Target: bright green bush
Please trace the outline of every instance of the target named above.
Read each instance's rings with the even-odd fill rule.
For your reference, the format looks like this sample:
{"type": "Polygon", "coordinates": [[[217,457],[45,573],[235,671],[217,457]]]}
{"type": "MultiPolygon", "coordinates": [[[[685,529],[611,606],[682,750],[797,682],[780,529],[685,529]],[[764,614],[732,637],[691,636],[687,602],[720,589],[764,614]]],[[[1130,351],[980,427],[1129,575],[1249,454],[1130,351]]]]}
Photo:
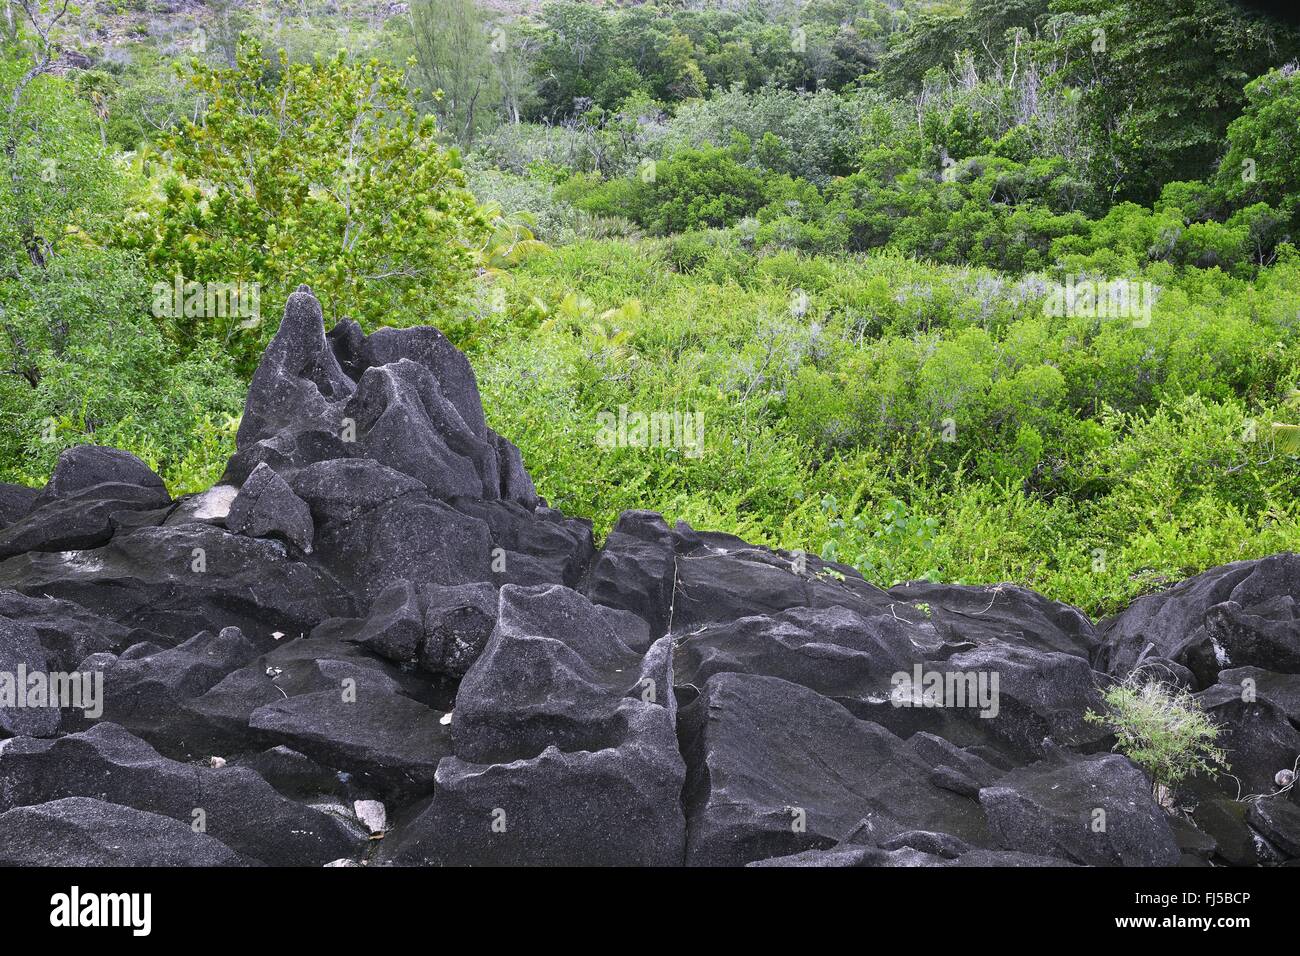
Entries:
{"type": "Polygon", "coordinates": [[[1157,800],[1168,803],[1167,790],[1192,773],[1204,773],[1213,777],[1219,770],[1228,770],[1225,751],[1216,745],[1220,729],[1189,692],[1139,669],[1126,681],[1112,685],[1102,693],[1107,710],[1103,715],[1088,710],[1084,720],[1104,726],[1117,736],[1116,748],[1145,770],[1151,778],[1157,800]]]}
{"type": "MultiPolygon", "coordinates": [[[[149,312],[150,287],[129,257],[119,253],[88,251],[64,256],[47,272],[0,283],[0,305],[11,327],[28,346],[37,381],[7,376],[0,391],[0,416],[4,423],[0,460],[4,462],[4,480],[38,483],[45,479],[63,448],[87,442],[124,448],[135,452],[178,487],[194,490],[214,482],[225,465],[219,452],[208,450],[218,438],[210,432],[240,414],[245,387],[215,343],[205,343],[184,357],[162,336],[149,312]]],[[[234,449],[222,443],[226,456],[234,449]]]]}
{"type": "MultiPolygon", "coordinates": [[[[343,55],[299,65],[279,59],[280,75],[274,83],[266,78],[271,65],[256,39],[243,39],[234,68],[193,63],[187,78],[209,101],[206,112],[167,141],[174,155],[174,174],[163,183],[164,199],[150,203],[128,223],[124,239],[140,249],[156,278],[225,283],[258,282],[265,302],[282,302],[298,283],[307,282],[319,296],[329,322],[348,316],[368,326],[432,319],[468,294],[478,249],[487,238],[487,227],[454,156],[438,144],[432,116],[419,117],[400,73],[376,62],[354,64],[343,55]]],[[[259,317],[205,315],[171,320],[165,331],[188,349],[205,340],[220,340],[235,354],[242,372],[249,373],[276,326],[259,317]]]]}
{"type": "Polygon", "coordinates": [[[653,233],[663,235],[734,224],[743,217],[754,215],[769,199],[769,175],[741,164],[736,158],[748,148],[718,148],[705,146],[699,149],[683,149],[645,167],[633,178],[614,178],[603,183],[584,176],[575,177],[557,195],[589,212],[604,215],[621,215],[632,219],[653,233]]]}

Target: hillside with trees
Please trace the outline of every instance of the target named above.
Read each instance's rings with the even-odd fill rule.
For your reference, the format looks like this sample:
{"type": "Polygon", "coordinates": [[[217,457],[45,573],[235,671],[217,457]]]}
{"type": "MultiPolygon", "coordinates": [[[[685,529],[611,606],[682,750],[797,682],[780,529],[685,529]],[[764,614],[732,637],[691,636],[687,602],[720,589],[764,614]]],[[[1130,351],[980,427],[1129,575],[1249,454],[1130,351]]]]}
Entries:
{"type": "Polygon", "coordinates": [[[1295,548],[1300,538],[1300,270],[1299,29],[1225,0],[839,0],[657,3],[285,2],[162,0],[5,0],[0,34],[0,480],[40,486],[64,449],[89,442],[129,450],[160,472],[173,495],[209,488],[233,451],[247,385],[292,290],[309,283],[329,324],[352,318],[364,329],[435,324],[471,359],[491,427],[517,444],[543,498],[606,534],[621,511],[636,507],[857,567],[870,581],[1017,582],[1098,615],[1211,566],[1295,548]],[[636,422],[690,421],[697,433],[641,435],[636,422]]]}

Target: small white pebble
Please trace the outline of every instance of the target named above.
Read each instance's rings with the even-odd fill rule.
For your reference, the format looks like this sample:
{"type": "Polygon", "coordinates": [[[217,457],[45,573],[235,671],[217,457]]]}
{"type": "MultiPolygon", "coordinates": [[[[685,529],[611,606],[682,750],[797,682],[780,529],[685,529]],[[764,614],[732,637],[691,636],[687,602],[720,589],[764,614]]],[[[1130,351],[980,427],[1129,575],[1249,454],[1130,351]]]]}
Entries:
{"type": "Polygon", "coordinates": [[[212,768],[219,769],[226,766],[227,762],[223,757],[213,756],[209,758],[210,765],[212,768]]]}
{"type": "Polygon", "coordinates": [[[359,800],[354,802],[353,809],[359,821],[373,834],[383,833],[387,829],[386,822],[386,809],[382,802],[374,800],[359,800]]]}
{"type": "Polygon", "coordinates": [[[452,720],[452,713],[453,712],[449,711],[442,716],[439,721],[440,724],[445,726],[450,724],[452,720]]]}
{"type": "Polygon", "coordinates": [[[283,632],[276,631],[271,633],[274,640],[278,641],[285,636],[283,632]]]}

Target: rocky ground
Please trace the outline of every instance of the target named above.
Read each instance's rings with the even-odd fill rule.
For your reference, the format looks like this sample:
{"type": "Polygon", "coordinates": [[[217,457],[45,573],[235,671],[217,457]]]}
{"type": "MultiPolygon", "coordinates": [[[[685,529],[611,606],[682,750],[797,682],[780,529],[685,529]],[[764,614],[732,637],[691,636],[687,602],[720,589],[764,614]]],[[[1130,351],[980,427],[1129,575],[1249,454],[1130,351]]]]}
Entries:
{"type": "Polygon", "coordinates": [[[1300,755],[1300,555],[1286,554],[1219,567],[1144,599],[1104,623],[1017,586],[870,585],[850,569],[627,511],[599,551],[589,526],[540,502],[516,447],[487,427],[470,364],[435,328],[363,332],[347,321],[326,333],[316,299],[300,287],[252,382],[235,454],[220,485],[173,502],[158,477],[131,455],[98,446],[68,450],[44,490],[0,486],[0,674],[102,673],[101,708],[0,706],[0,864],[326,865],[539,864],[991,866],[1277,864],[1300,857],[1300,805],[1274,782],[1300,755]],[[1100,707],[1099,689],[1141,661],[1156,662],[1192,690],[1223,728],[1233,776],[1193,780],[1175,793],[1173,813],[1156,805],[1149,780],[1084,713],[1100,707]],[[901,706],[893,674],[923,672],[997,675],[996,708],[901,706]]]}

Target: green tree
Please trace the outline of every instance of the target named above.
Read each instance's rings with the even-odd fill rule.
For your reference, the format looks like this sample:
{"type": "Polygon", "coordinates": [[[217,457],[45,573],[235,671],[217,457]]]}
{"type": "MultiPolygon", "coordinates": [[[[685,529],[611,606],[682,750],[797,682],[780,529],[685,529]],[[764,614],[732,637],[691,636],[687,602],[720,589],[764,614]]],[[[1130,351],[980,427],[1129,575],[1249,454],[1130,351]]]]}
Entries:
{"type": "MultiPolygon", "coordinates": [[[[160,334],[147,311],[148,286],[130,253],[103,247],[110,221],[118,217],[126,184],[104,145],[97,98],[78,96],[72,82],[51,73],[61,8],[43,11],[30,6],[26,28],[9,32],[0,50],[0,93],[4,172],[0,177],[0,472],[5,479],[38,483],[47,476],[62,448],[88,440],[132,449],[173,478],[173,487],[206,486],[218,474],[228,452],[221,437],[226,417],[238,411],[241,390],[223,357],[209,347],[181,360],[160,334]]],[[[96,75],[82,73],[82,92],[97,93],[96,75]]]]}
{"type": "Polygon", "coordinates": [[[50,75],[60,48],[60,35],[68,8],[67,0],[57,4],[44,4],[31,0],[21,0],[23,16],[16,16],[12,3],[5,9],[16,18],[11,37],[0,48],[0,89],[4,93],[0,113],[0,148],[4,165],[0,190],[0,250],[9,273],[17,271],[20,257],[41,270],[69,230],[90,225],[85,217],[104,213],[111,204],[109,185],[114,181],[98,130],[87,110],[71,94],[66,84],[50,75]]]}
{"type": "MultiPolygon", "coordinates": [[[[307,64],[288,64],[281,53],[279,80],[267,82],[268,63],[257,40],[244,37],[233,69],[192,63],[188,78],[206,98],[207,111],[168,140],[175,171],[164,183],[163,196],[132,223],[130,233],[159,277],[224,283],[259,282],[262,301],[279,302],[301,281],[311,284],[331,319],[350,317],[369,325],[431,321],[468,291],[479,249],[487,236],[487,223],[468,190],[456,157],[437,144],[434,118],[418,116],[401,74],[374,61],[350,64],[344,54],[307,64]]],[[[202,316],[175,320],[169,331],[188,345],[209,337],[224,341],[248,369],[273,330],[245,316],[202,316]]]]}
{"type": "Polygon", "coordinates": [[[51,74],[63,6],[46,13],[32,5],[22,5],[27,24],[16,23],[0,50],[0,156],[3,166],[0,185],[0,371],[32,390],[40,387],[50,356],[58,354],[75,334],[78,316],[50,308],[27,308],[24,303],[40,303],[50,292],[49,285],[63,281],[56,269],[65,253],[92,246],[92,235],[102,231],[121,196],[121,182],[103,144],[92,113],[64,80],[51,74]]]}
{"type": "Polygon", "coordinates": [[[418,71],[427,91],[434,95],[433,109],[443,129],[468,148],[484,120],[494,116],[501,101],[501,91],[489,44],[504,45],[504,32],[490,38],[486,24],[475,0],[417,0],[410,9],[418,71]]]}
{"type": "Polygon", "coordinates": [[[662,161],[644,165],[633,178],[615,178],[598,185],[586,176],[576,176],[558,190],[558,195],[595,214],[625,216],[654,232],[663,235],[734,224],[740,218],[755,214],[768,200],[769,174],[743,165],[736,158],[749,152],[748,142],[740,142],[726,149],[707,146],[697,149],[681,149],[662,161]]]}
{"type": "Polygon", "coordinates": [[[1261,17],[1225,0],[1055,0],[1054,40],[1044,45],[1043,54],[1064,65],[1056,76],[1083,88],[1084,119],[1096,148],[1091,172],[1093,180],[1118,197],[1150,202],[1166,181],[1202,178],[1212,173],[1223,146],[1226,129],[1247,102],[1242,88],[1252,79],[1300,54],[1300,30],[1261,17]]]}
{"type": "Polygon", "coordinates": [[[1300,198],[1300,128],[1296,125],[1300,112],[1300,71],[1294,63],[1252,81],[1245,89],[1247,105],[1242,115],[1232,122],[1228,130],[1229,149],[1219,168],[1215,183],[1227,199],[1236,206],[1260,201],[1286,208],[1294,217],[1300,198]]]}
{"type": "Polygon", "coordinates": [[[538,50],[533,66],[542,114],[551,118],[567,117],[575,111],[575,102],[594,96],[611,62],[611,14],[586,4],[565,0],[547,5],[543,8],[538,50]]]}

